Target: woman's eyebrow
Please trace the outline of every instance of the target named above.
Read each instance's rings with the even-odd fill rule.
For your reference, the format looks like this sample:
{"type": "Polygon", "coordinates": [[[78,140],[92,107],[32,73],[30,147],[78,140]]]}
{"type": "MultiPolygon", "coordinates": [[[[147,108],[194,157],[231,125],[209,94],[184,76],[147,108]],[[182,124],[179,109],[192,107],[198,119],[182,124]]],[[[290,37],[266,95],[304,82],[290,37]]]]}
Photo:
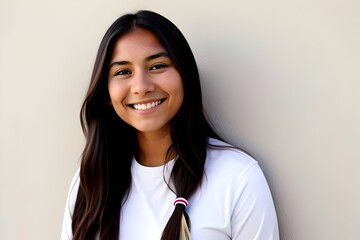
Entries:
{"type": "Polygon", "coordinates": [[[158,53],[157,53],[153,55],[148,56],[146,59],[146,61],[148,61],[161,57],[166,57],[170,58],[170,57],[169,53],[165,52],[160,52],[158,53]]]}
{"type": "Polygon", "coordinates": [[[126,65],[131,63],[128,61],[114,61],[116,62],[112,62],[109,67],[109,70],[112,66],[117,65],[126,65]]]}

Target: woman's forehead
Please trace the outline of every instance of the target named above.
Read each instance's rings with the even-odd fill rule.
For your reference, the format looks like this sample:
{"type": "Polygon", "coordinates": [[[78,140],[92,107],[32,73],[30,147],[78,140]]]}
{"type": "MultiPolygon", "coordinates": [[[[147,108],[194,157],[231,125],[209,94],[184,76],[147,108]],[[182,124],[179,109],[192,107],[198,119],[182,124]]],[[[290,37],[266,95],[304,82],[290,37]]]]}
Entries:
{"type": "MultiPolygon", "coordinates": [[[[145,29],[137,28],[132,31],[125,34],[118,38],[114,46],[112,53],[112,59],[117,58],[130,58],[141,57],[143,58],[161,52],[167,52],[165,48],[161,43],[158,38],[154,33],[150,31],[145,29]]],[[[128,59],[123,59],[126,60],[128,59]]]]}

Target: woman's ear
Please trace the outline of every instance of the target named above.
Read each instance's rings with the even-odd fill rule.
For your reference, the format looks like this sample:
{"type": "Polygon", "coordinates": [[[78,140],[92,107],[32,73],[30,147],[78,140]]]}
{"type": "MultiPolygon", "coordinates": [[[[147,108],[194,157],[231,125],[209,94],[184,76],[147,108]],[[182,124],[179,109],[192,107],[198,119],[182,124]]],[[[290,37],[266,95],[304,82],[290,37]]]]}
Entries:
{"type": "Polygon", "coordinates": [[[113,105],[111,99],[109,99],[109,105],[113,106],[111,105],[113,105]]]}

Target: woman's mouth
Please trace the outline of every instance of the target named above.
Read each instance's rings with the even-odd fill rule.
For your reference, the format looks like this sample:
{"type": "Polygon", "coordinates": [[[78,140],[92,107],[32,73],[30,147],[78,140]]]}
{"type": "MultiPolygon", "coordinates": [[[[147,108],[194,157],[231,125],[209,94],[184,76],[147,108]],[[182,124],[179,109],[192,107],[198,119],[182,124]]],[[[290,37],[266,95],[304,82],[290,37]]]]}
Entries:
{"type": "Polygon", "coordinates": [[[130,104],[131,107],[137,110],[148,110],[157,106],[161,104],[165,99],[160,99],[162,100],[158,100],[151,102],[147,103],[135,104],[130,104]]]}

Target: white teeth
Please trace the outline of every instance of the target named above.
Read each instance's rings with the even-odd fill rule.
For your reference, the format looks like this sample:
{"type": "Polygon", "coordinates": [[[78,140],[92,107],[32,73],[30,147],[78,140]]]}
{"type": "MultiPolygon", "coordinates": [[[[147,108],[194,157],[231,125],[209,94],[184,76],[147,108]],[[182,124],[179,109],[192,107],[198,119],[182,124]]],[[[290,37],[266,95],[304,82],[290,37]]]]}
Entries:
{"type": "Polygon", "coordinates": [[[157,106],[161,103],[161,100],[159,100],[157,101],[145,104],[133,104],[133,107],[138,110],[147,110],[157,106]]]}

